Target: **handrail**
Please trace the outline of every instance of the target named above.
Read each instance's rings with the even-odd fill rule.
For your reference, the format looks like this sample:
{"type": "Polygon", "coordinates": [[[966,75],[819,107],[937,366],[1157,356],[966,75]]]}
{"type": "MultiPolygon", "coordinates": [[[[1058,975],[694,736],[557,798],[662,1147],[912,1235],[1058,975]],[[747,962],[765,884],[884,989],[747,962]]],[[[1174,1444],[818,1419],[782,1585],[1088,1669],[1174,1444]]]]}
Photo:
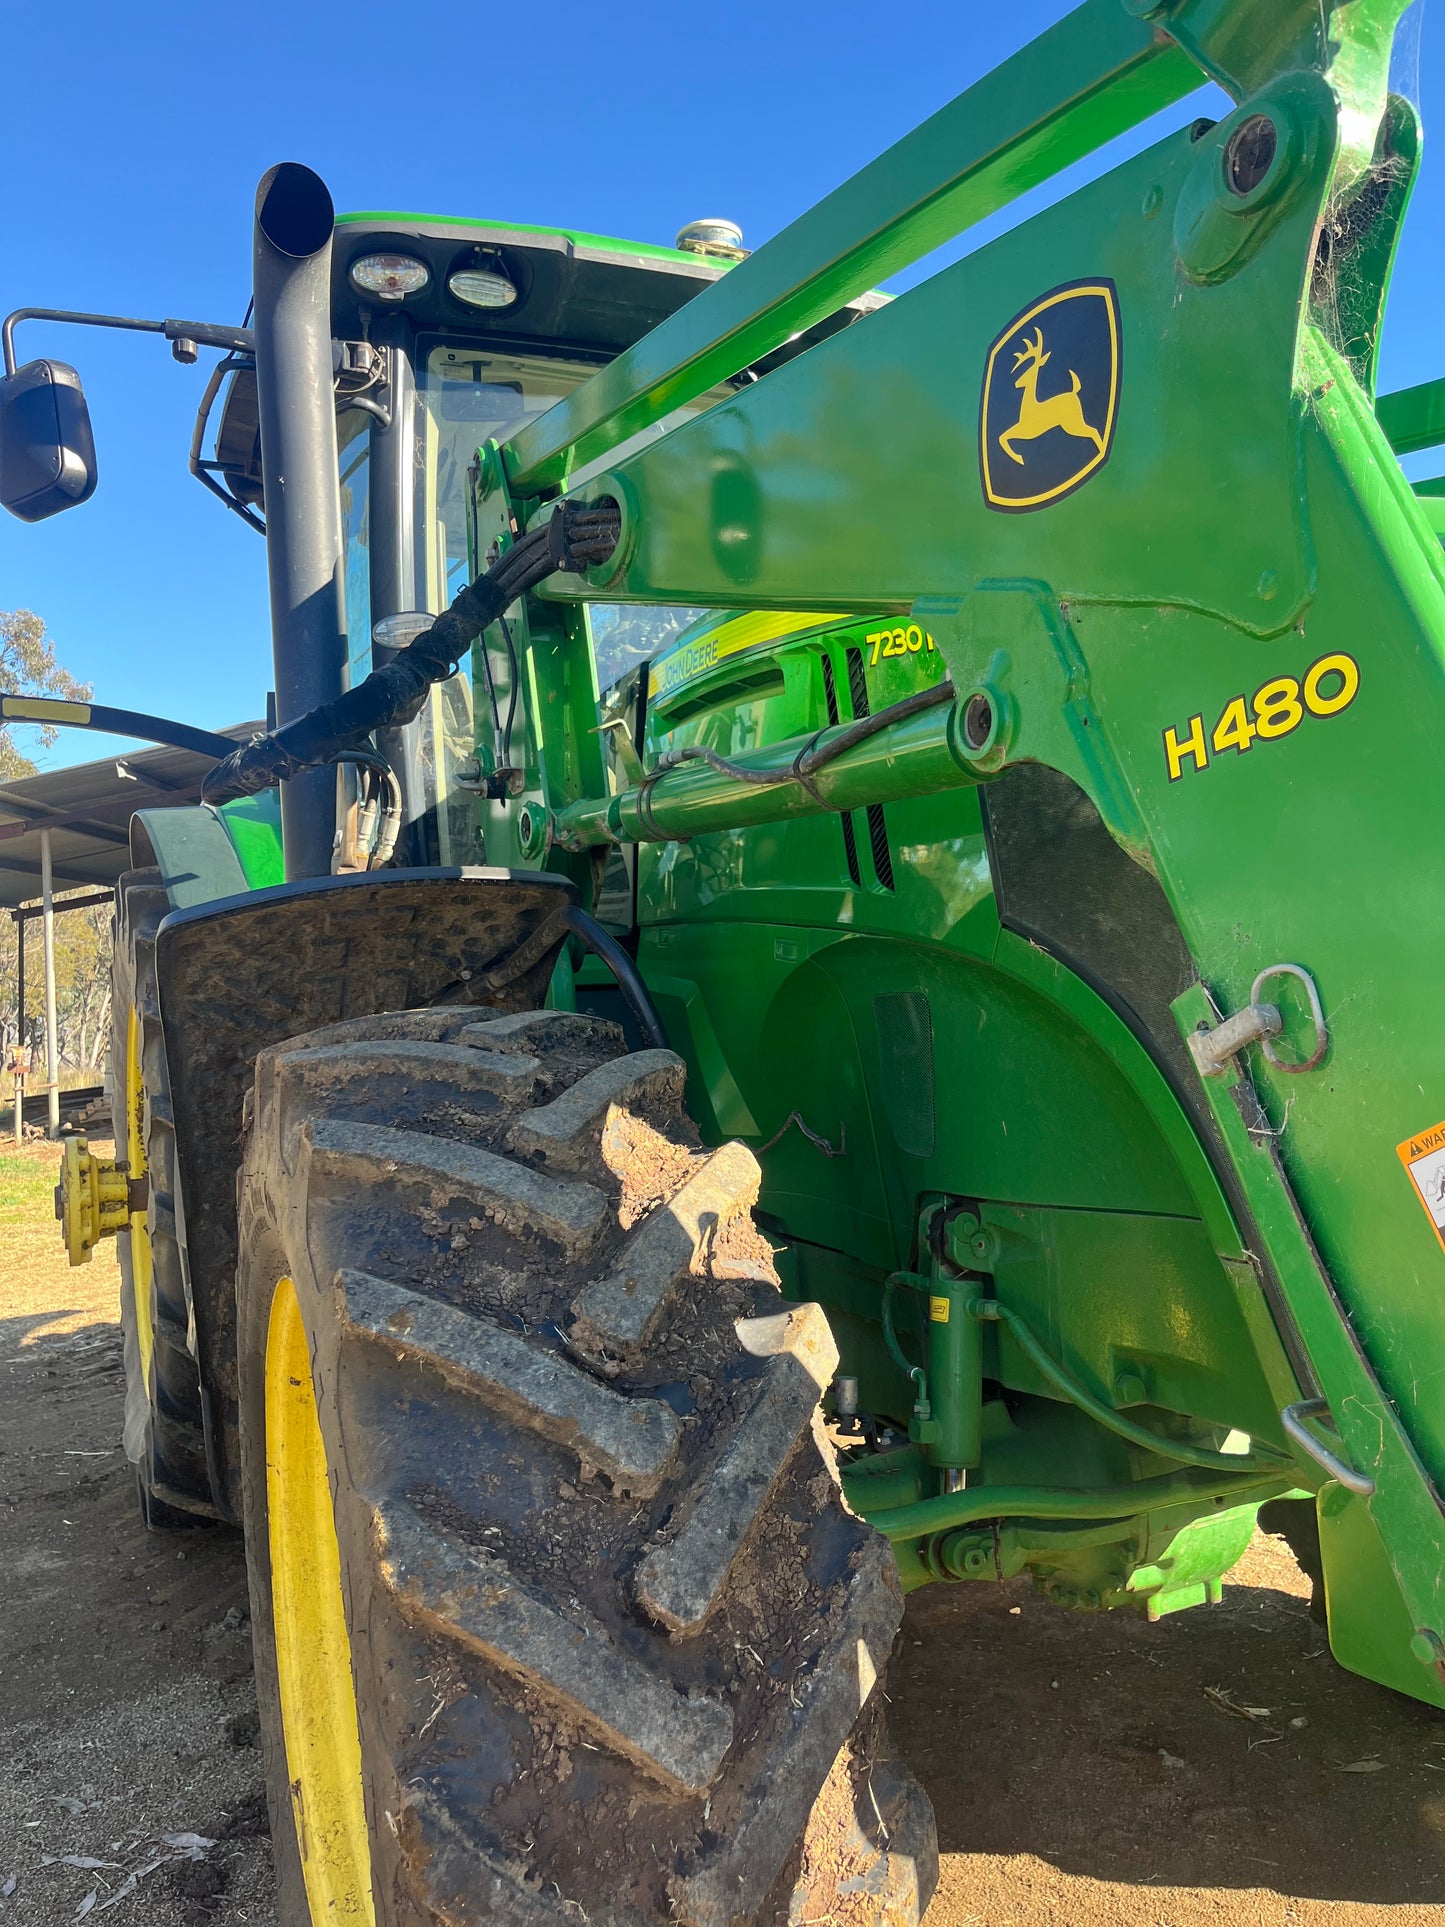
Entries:
{"type": "Polygon", "coordinates": [[[1283,1408],[1280,1415],[1282,1426],[1289,1438],[1330,1477],[1350,1491],[1368,1499],[1376,1491],[1375,1480],[1351,1467],[1310,1431],[1304,1420],[1330,1416],[1328,1400],[1321,1398],[1312,1398],[1295,1402],[1283,1408]]]}

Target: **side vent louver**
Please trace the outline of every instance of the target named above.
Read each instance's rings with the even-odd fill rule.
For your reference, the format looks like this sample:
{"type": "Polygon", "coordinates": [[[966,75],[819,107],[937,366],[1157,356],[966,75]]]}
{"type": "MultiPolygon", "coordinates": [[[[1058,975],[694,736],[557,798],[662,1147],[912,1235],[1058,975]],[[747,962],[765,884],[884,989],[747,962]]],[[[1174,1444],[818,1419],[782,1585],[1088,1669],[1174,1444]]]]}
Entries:
{"type": "MultiPolygon", "coordinates": [[[[894,891],[895,882],[883,806],[879,804],[867,805],[865,813],[874,868],[878,883],[883,889],[894,891]]],[[[861,649],[850,647],[846,651],[848,682],[854,718],[865,718],[871,714],[861,649]]]]}
{"type": "MultiPolygon", "coordinates": [[[[855,888],[862,886],[855,832],[851,814],[844,812],[839,816],[848,873],[855,888]]],[[[840,719],[834,671],[829,656],[825,653],[821,656],[826,707],[829,725],[836,725],[840,719]]],[[[857,652],[849,651],[850,656],[857,652]]]]}
{"type": "Polygon", "coordinates": [[[868,805],[866,811],[871,848],[876,875],[881,888],[894,891],[895,883],[883,807],[878,804],[868,805]]]}

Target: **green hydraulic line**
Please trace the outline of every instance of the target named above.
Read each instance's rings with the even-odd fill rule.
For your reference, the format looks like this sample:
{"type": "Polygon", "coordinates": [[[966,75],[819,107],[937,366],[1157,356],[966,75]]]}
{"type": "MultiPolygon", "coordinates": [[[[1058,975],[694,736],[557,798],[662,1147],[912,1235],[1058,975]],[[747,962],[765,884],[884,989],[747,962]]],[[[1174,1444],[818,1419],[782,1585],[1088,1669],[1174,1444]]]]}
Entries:
{"type": "MultiPolygon", "coordinates": [[[[1152,1453],[1206,1470],[1235,1473],[1241,1470],[1267,1470],[1266,1461],[1252,1455],[1223,1453],[1215,1449],[1166,1438],[1130,1420],[1097,1398],[1044,1348],[1024,1319],[1015,1311],[996,1300],[976,1297],[960,1308],[969,1321],[1002,1323],[1007,1327],[1026,1356],[1059,1394],[1109,1431],[1152,1453]]],[[[918,1382],[920,1400],[930,1411],[941,1389],[902,1353],[892,1316],[893,1293],[901,1286],[925,1292],[937,1289],[929,1280],[906,1273],[893,1273],[884,1283],[882,1303],[882,1329],[890,1354],[903,1374],[918,1382]]]]}
{"type": "Polygon", "coordinates": [[[1255,1471],[1244,1476],[1202,1478],[1189,1472],[1112,1486],[1070,1489],[1024,1485],[975,1486],[898,1507],[869,1510],[864,1494],[867,1478],[844,1479],[849,1505],[893,1543],[906,1542],[981,1521],[1008,1518],[1084,1520],[1122,1520],[1175,1505],[1216,1504],[1295,1489],[1296,1477],[1290,1469],[1255,1471]]]}
{"type": "MultiPolygon", "coordinates": [[[[1102,1426],[1135,1445],[1164,1457],[1208,1470],[1252,1470],[1259,1474],[1269,1470],[1265,1461],[1252,1455],[1223,1453],[1213,1449],[1168,1439],[1132,1422],[1094,1396],[1046,1351],[1025,1321],[1015,1311],[995,1300],[978,1298],[967,1307],[972,1317],[1004,1324],[1031,1363],[1059,1393],[1102,1426]]],[[[1281,1466],[1287,1462],[1281,1458],[1274,1461],[1281,1466]]]]}
{"type": "Polygon", "coordinates": [[[881,1325],[886,1345],[895,1364],[905,1376],[911,1379],[920,1372],[920,1368],[905,1355],[898,1339],[893,1317],[893,1299],[895,1291],[904,1287],[924,1291],[928,1289],[928,1281],[908,1273],[893,1273],[884,1281],[881,1306],[881,1325]]]}
{"type": "Polygon", "coordinates": [[[608,843],[665,841],[932,794],[980,781],[959,746],[958,705],[945,697],[846,749],[836,758],[795,777],[794,766],[803,754],[827,756],[829,747],[858,726],[848,723],[731,758],[732,775],[698,762],[651,772],[643,782],[611,798],[585,798],[557,812],[553,835],[563,847],[576,850],[608,843]]]}

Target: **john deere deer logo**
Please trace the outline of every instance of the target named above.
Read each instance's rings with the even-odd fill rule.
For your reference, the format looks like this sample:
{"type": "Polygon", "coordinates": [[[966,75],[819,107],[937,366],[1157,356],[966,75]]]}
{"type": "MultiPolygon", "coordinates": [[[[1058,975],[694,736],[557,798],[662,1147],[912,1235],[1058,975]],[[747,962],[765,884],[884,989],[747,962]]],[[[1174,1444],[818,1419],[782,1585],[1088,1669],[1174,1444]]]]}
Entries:
{"type": "Polygon", "coordinates": [[[1070,369],[1071,390],[1038,399],[1037,382],[1044,366],[1051,358],[1045,347],[1041,327],[1032,339],[1025,337],[1025,345],[1014,357],[1014,368],[1023,370],[1013,384],[1022,394],[1018,421],[998,437],[1000,445],[1016,463],[1024,465],[1025,459],[1013,446],[1016,440],[1031,441],[1053,428],[1060,428],[1069,436],[1091,439],[1101,455],[1104,447],[1103,437],[1085,419],[1080,399],[1081,383],[1078,373],[1070,369]]]}
{"type": "Polygon", "coordinates": [[[1120,369],[1120,333],[1114,283],[1102,280],[1059,287],[1032,303],[993,342],[986,362],[980,412],[980,469],[985,499],[992,508],[1013,512],[1035,509],[1062,498],[1080,485],[1109,458],[1117,412],[1120,369]]]}

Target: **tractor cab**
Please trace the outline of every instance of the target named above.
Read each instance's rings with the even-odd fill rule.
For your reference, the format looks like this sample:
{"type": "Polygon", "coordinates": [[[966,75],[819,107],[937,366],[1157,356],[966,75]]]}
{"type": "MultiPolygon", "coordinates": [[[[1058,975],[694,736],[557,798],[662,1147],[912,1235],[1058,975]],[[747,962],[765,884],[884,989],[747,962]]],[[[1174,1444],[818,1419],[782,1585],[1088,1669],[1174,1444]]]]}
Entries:
{"type": "MultiPolygon", "coordinates": [[[[693,222],[670,249],[578,232],[370,212],[338,217],[332,260],[332,310],[349,686],[356,686],[388,648],[403,647],[415,630],[410,618],[441,613],[477,571],[481,559],[469,555],[469,474],[487,442],[503,442],[597,372],[743,257],[740,231],[726,222],[693,222]]],[[[403,784],[405,826],[400,856],[417,865],[469,864],[484,860],[475,778],[477,742],[486,735],[500,769],[522,759],[517,650],[505,619],[430,694],[423,716],[382,746],[403,784]]],[[[211,392],[225,391],[203,480],[250,520],[264,515],[264,498],[254,357],[239,355],[222,364],[211,392]]],[[[664,648],[701,610],[595,604],[588,617],[597,687],[603,691],[664,648]]],[[[880,297],[866,295],[788,343],[767,365],[786,361],[875,307],[880,297]]],[[[733,393],[745,375],[691,402],[605,458],[608,463],[733,393]]],[[[580,487],[601,461],[574,471],[569,484],[580,487]]]]}

